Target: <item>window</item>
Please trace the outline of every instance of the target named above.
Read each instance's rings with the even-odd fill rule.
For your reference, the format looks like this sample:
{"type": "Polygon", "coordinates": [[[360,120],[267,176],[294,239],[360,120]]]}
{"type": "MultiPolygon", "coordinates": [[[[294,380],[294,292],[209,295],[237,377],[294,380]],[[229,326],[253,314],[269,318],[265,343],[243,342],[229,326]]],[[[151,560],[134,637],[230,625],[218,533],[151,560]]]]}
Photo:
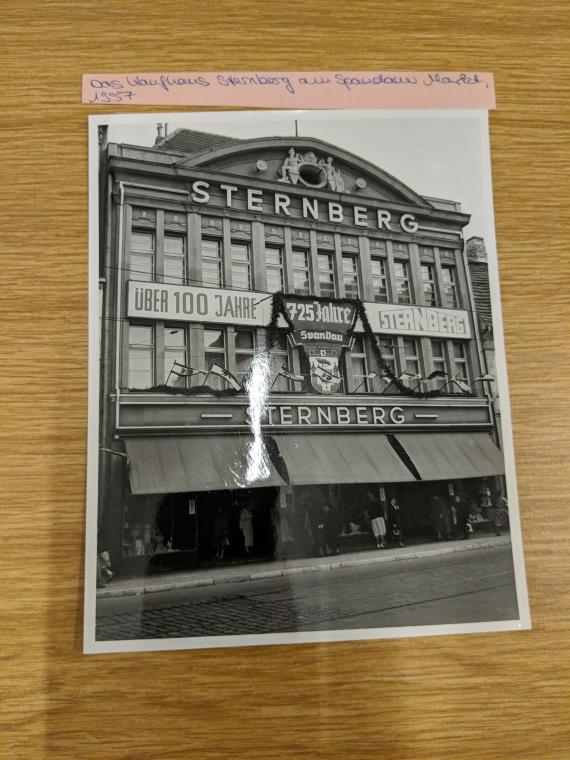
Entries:
{"type": "Polygon", "coordinates": [[[152,326],[129,325],[128,382],[129,389],[144,389],[154,386],[154,331],[152,326]]]}
{"type": "Polygon", "coordinates": [[[285,290],[284,289],[283,252],[281,248],[271,247],[266,247],[265,251],[267,283],[267,290],[273,293],[285,290]]]}
{"type": "MultiPolygon", "coordinates": [[[[180,364],[187,365],[186,331],[184,327],[166,326],[164,330],[164,383],[168,381],[169,374],[175,361],[180,364]]],[[[188,378],[179,378],[180,383],[185,380],[183,384],[185,388],[188,378]]],[[[180,368],[176,371],[180,372],[180,368]]]]}
{"type": "Polygon", "coordinates": [[[297,391],[302,390],[302,384],[291,381],[284,377],[278,374],[283,368],[287,371],[291,371],[290,366],[287,338],[285,333],[278,336],[271,351],[271,367],[270,380],[273,384],[272,389],[276,391],[284,392],[291,391],[292,388],[297,391]]]}
{"type": "Polygon", "coordinates": [[[434,270],[433,265],[423,263],[421,267],[422,285],[423,289],[424,301],[427,306],[433,307],[437,306],[437,300],[434,276],[434,270]]]}
{"type": "Polygon", "coordinates": [[[386,271],[386,263],[384,259],[378,258],[372,258],[371,261],[373,298],[377,302],[387,302],[388,300],[387,280],[386,271]]]}
{"type": "Polygon", "coordinates": [[[248,290],[252,290],[250,255],[250,248],[248,244],[231,242],[231,258],[232,286],[239,289],[248,290]]]}
{"type": "Polygon", "coordinates": [[[296,294],[307,295],[311,294],[311,283],[309,259],[309,255],[307,251],[301,250],[293,250],[293,289],[296,294]]]}
{"type": "Polygon", "coordinates": [[[155,237],[153,232],[137,232],[133,231],[131,237],[130,274],[134,280],[148,281],[152,281],[154,277],[155,267],[155,237]]]}
{"type": "Polygon", "coordinates": [[[235,336],[235,358],[236,374],[237,378],[241,380],[247,372],[251,364],[255,349],[255,335],[254,330],[236,329],[235,336]]]}
{"type": "Polygon", "coordinates": [[[395,261],[394,266],[396,282],[396,299],[397,303],[407,304],[411,304],[410,295],[409,274],[407,261],[395,261]]]}
{"type": "Polygon", "coordinates": [[[202,239],[202,280],[204,285],[208,285],[221,287],[223,283],[222,270],[222,261],[221,242],[213,239],[202,239]]]}
{"type": "Polygon", "coordinates": [[[454,341],[452,345],[453,353],[453,361],[454,365],[453,374],[454,376],[458,375],[460,379],[463,379],[465,383],[469,384],[469,374],[466,350],[464,342],[454,341]]]}
{"type": "MultiPolygon", "coordinates": [[[[431,340],[432,366],[432,371],[447,372],[446,364],[444,342],[441,340],[431,340]]],[[[434,390],[442,387],[447,384],[448,380],[444,376],[431,379],[431,385],[434,390]]]]}
{"type": "Polygon", "coordinates": [[[186,253],[185,238],[180,236],[165,235],[164,240],[164,283],[177,283],[184,284],[186,273],[186,253]]]}
{"type": "Polygon", "coordinates": [[[336,293],[334,272],[332,255],[328,253],[318,253],[318,271],[320,295],[327,297],[334,297],[336,293]]]}
{"type": "MultiPolygon", "coordinates": [[[[397,375],[396,363],[395,359],[396,351],[395,338],[383,335],[378,335],[376,340],[384,362],[394,375],[397,375]]],[[[390,382],[388,378],[385,379],[380,376],[372,380],[372,387],[375,392],[381,392],[385,390],[390,382]]],[[[392,393],[396,390],[393,384],[389,387],[392,393]]],[[[375,371],[379,371],[379,366],[375,371]]]]}
{"type": "Polygon", "coordinates": [[[455,272],[454,267],[445,265],[441,267],[442,274],[443,306],[447,308],[458,308],[458,301],[457,297],[455,272]]]}
{"type": "MultiPolygon", "coordinates": [[[[418,345],[416,339],[409,339],[405,338],[403,341],[403,370],[407,373],[417,376],[420,375],[420,367],[418,351],[418,345]]],[[[410,386],[415,388],[420,380],[412,377],[407,377],[404,375],[403,380],[410,386]]]]}
{"type": "Polygon", "coordinates": [[[357,260],[355,256],[345,256],[342,257],[343,277],[346,298],[359,298],[359,284],[357,260]]]}
{"type": "Polygon", "coordinates": [[[350,353],[351,358],[353,381],[353,391],[366,392],[370,392],[370,380],[366,377],[368,373],[365,345],[365,339],[361,336],[355,336],[350,353]]]}
{"type": "MultiPolygon", "coordinates": [[[[204,342],[205,362],[206,370],[208,370],[213,362],[215,362],[226,369],[226,349],[225,332],[221,330],[204,328],[204,342]]],[[[207,380],[207,384],[211,387],[220,389],[227,387],[222,378],[214,375],[210,375],[207,380]]]]}

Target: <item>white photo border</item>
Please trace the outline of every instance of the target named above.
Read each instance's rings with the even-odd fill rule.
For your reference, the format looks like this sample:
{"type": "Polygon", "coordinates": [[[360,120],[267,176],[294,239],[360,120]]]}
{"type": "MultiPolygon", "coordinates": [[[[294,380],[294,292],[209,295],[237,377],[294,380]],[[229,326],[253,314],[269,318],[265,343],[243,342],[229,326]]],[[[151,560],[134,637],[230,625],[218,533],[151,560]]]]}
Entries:
{"type": "Polygon", "coordinates": [[[530,630],[531,622],[524,561],[505,350],[494,217],[488,112],[484,110],[447,110],[409,109],[384,111],[262,111],[152,112],[90,116],[88,125],[89,147],[89,266],[89,361],[86,505],[85,568],[83,650],[87,654],[296,644],[402,638],[522,630],[530,630]],[[99,192],[98,127],[106,125],[142,125],[152,120],[163,121],[185,119],[198,129],[203,122],[219,122],[221,127],[230,119],[243,122],[264,120],[279,122],[288,117],[302,117],[306,121],[371,118],[375,115],[380,119],[410,118],[425,119],[442,118],[443,113],[451,119],[479,119],[482,154],[485,160],[482,176],[485,211],[492,234],[484,239],[487,250],[495,347],[496,377],[501,409],[502,448],[509,501],[510,534],[519,619],[455,624],[237,635],[96,641],[96,597],[98,509],[99,425],[100,388],[99,383],[99,344],[100,336],[98,259],[99,255],[99,192]]]}

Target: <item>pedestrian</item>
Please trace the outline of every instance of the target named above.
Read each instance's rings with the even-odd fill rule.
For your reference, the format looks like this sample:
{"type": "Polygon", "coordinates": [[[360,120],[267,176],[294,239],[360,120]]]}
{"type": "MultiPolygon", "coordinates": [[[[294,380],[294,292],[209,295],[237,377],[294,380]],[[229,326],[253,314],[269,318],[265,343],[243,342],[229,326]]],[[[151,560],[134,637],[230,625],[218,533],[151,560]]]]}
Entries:
{"type": "Polygon", "coordinates": [[[253,546],[253,515],[250,507],[246,505],[240,510],[239,523],[239,527],[243,535],[244,541],[245,553],[249,554],[253,546]]]}
{"type": "Polygon", "coordinates": [[[389,504],[389,520],[391,528],[391,534],[392,540],[397,541],[401,547],[405,546],[403,539],[402,518],[400,506],[397,503],[395,497],[391,497],[389,504]]]}
{"type": "Polygon", "coordinates": [[[372,532],[377,544],[377,548],[382,549],[386,548],[385,539],[387,531],[381,503],[374,496],[371,492],[367,492],[366,497],[366,509],[372,532]]]}
{"type": "Polygon", "coordinates": [[[491,496],[489,496],[489,504],[487,507],[487,516],[489,529],[495,533],[495,535],[499,536],[501,535],[499,527],[498,518],[498,510],[491,496]]]}
{"type": "Polygon", "coordinates": [[[323,556],[325,552],[326,542],[325,522],[326,518],[325,514],[321,506],[312,500],[308,500],[307,507],[313,539],[314,550],[318,555],[323,556]]]}
{"type": "Polygon", "coordinates": [[[326,547],[328,554],[334,554],[338,555],[340,552],[338,540],[339,528],[339,522],[337,513],[335,509],[327,504],[323,506],[324,521],[325,529],[324,527],[326,547]]]}
{"type": "Polygon", "coordinates": [[[445,540],[450,540],[452,533],[452,520],[450,506],[447,501],[442,499],[442,510],[443,528],[443,532],[445,540]]]}
{"type": "Polygon", "coordinates": [[[212,536],[212,542],[215,552],[214,559],[223,559],[226,548],[229,544],[229,522],[227,514],[220,504],[218,505],[215,512],[212,536]]]}
{"type": "Polygon", "coordinates": [[[437,493],[432,495],[430,507],[432,524],[437,541],[441,541],[443,537],[444,525],[443,507],[444,507],[441,497],[437,493]]]}
{"type": "Polygon", "coordinates": [[[463,539],[468,539],[471,533],[470,526],[468,501],[466,497],[462,492],[456,496],[456,509],[458,528],[458,532],[462,534],[463,539]]]}

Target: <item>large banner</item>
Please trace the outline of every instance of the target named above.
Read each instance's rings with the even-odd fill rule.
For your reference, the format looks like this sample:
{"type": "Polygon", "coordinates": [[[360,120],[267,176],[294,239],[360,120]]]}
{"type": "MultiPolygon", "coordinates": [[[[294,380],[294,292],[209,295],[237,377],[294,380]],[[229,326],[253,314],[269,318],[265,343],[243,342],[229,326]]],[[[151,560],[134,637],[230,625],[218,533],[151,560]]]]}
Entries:
{"type": "Polygon", "coordinates": [[[294,345],[301,347],[309,361],[311,386],[319,393],[328,394],[336,392],[341,384],[342,378],[339,360],[344,349],[348,348],[357,316],[357,306],[355,302],[333,300],[313,300],[284,296],[284,305],[292,327],[291,340],[294,345]]]}
{"type": "MultiPolygon", "coordinates": [[[[269,323],[271,312],[271,295],[264,292],[247,292],[225,289],[145,282],[129,281],[128,286],[127,308],[129,317],[190,322],[211,322],[262,327],[269,323]]],[[[426,336],[445,338],[466,339],[471,337],[468,314],[465,310],[366,302],[364,307],[374,333],[426,336]]],[[[363,326],[357,321],[355,332],[363,332],[363,326]]],[[[315,308],[312,304],[299,301],[310,310],[315,308]]]]}

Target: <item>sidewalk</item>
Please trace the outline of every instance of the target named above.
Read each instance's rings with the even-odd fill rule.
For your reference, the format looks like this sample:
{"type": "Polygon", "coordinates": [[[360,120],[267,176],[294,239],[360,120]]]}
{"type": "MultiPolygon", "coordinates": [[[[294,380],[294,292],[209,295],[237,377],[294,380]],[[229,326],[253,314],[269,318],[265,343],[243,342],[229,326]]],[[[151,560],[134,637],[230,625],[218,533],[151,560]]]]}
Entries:
{"type": "Polygon", "coordinates": [[[252,565],[240,565],[183,571],[174,571],[154,576],[113,580],[105,587],[97,590],[97,598],[112,598],[164,591],[271,578],[312,572],[331,571],[341,568],[348,568],[425,557],[430,557],[480,549],[510,545],[510,535],[474,537],[467,540],[459,540],[429,543],[408,547],[379,550],[371,549],[364,551],[342,554],[329,557],[314,557],[299,559],[263,562],[252,565]]]}

